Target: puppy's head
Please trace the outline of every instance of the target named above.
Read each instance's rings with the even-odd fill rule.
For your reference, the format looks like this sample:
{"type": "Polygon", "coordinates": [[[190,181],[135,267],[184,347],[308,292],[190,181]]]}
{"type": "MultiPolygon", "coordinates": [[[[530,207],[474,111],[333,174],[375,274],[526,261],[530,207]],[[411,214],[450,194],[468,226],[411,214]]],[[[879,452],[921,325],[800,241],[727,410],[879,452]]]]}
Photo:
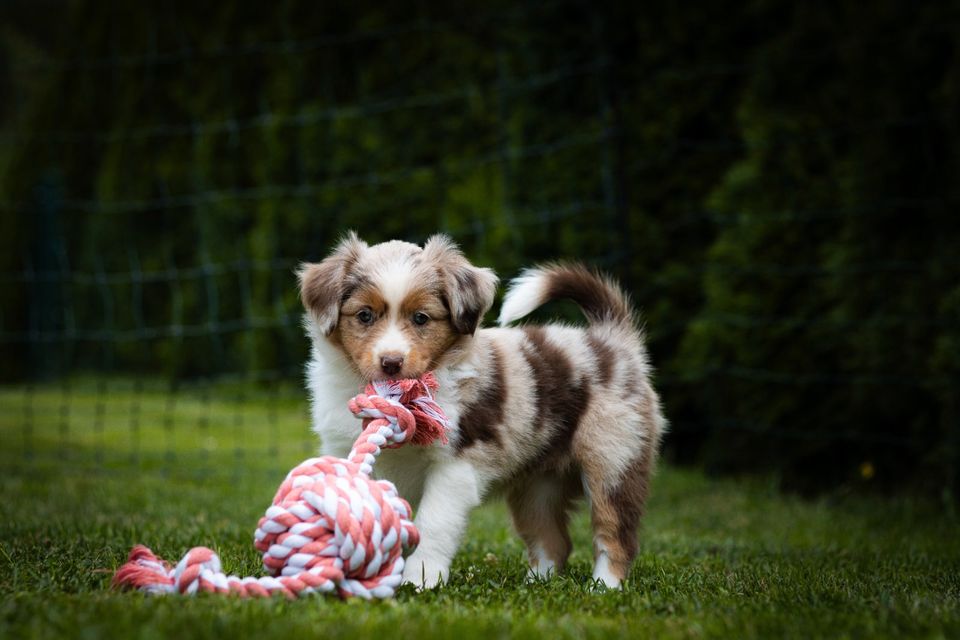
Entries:
{"type": "Polygon", "coordinates": [[[416,377],[440,364],[445,354],[465,336],[472,336],[493,301],[497,278],[491,270],[472,266],[453,242],[443,235],[432,236],[423,247],[395,240],[370,247],[352,232],[319,264],[303,264],[299,272],[301,299],[316,330],[345,352],[363,378],[367,380],[416,377]]]}

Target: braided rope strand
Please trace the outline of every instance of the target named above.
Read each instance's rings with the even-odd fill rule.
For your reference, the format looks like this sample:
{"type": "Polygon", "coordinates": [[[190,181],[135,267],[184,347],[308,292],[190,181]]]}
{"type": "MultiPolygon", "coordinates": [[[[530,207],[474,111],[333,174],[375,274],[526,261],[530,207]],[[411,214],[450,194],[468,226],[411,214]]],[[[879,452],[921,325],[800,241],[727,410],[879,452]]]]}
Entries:
{"type": "Polygon", "coordinates": [[[438,439],[445,443],[448,421],[432,396],[438,384],[430,372],[418,379],[376,382],[349,402],[349,410],[363,421],[363,429],[347,458],[327,456],[307,459],[288,473],[254,533],[254,545],[261,553],[268,576],[243,578],[223,573],[218,555],[207,547],[192,547],[173,568],[142,544],[132,548],[127,561],[114,575],[113,586],[155,593],[193,594],[203,592],[231,594],[243,597],[264,597],[281,594],[290,599],[316,593],[336,594],[341,597],[390,598],[401,581],[405,555],[419,544],[419,534],[412,520],[412,510],[390,481],[371,479],[372,467],[383,448],[398,447],[408,442],[424,445],[438,439]]]}

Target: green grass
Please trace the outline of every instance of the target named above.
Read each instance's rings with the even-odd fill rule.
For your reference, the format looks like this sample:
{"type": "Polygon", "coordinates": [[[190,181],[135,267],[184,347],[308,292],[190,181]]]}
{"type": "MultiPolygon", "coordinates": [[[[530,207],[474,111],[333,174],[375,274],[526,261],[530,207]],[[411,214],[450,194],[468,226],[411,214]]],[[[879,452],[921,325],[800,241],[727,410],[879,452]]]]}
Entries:
{"type": "Polygon", "coordinates": [[[172,406],[159,386],[110,383],[105,391],[96,380],[72,383],[65,396],[61,388],[0,389],[0,638],[321,637],[577,637],[643,636],[648,637],[960,637],[960,529],[954,516],[939,514],[933,506],[852,496],[806,501],[781,495],[763,480],[711,480],[699,473],[665,466],[659,473],[641,541],[641,552],[624,591],[604,592],[590,586],[589,526],[582,513],[572,527],[576,546],[568,574],[547,583],[527,583],[522,547],[509,528],[506,512],[498,500],[476,512],[447,586],[421,595],[405,587],[393,601],[375,603],[326,599],[247,601],[218,597],[152,597],[109,590],[110,575],[134,543],[143,542],[165,558],[177,560],[188,547],[203,543],[218,550],[228,571],[259,575],[259,559],[251,543],[252,531],[285,471],[305,456],[311,446],[304,400],[295,389],[271,402],[267,395],[216,387],[206,397],[194,390],[181,390],[172,406]],[[172,429],[163,418],[173,410],[172,429]]]}

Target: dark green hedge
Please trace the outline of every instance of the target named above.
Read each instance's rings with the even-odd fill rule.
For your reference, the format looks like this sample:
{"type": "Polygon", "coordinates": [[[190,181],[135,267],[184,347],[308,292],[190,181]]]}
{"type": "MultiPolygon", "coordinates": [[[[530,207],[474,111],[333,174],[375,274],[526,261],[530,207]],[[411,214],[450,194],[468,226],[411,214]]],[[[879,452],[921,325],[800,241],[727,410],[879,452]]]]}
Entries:
{"type": "Polygon", "coordinates": [[[772,470],[799,489],[868,481],[886,487],[956,490],[960,433],[960,234],[958,230],[960,19],[956,3],[739,3],[494,3],[346,6],[285,1],[237,7],[159,3],[9,4],[0,77],[6,96],[0,152],[3,215],[0,236],[3,378],[57,377],[78,370],[130,371],[182,378],[295,370],[305,357],[292,270],[298,259],[319,259],[344,229],[355,228],[370,241],[398,237],[419,241],[438,229],[452,233],[471,258],[508,276],[540,259],[579,258],[618,274],[645,312],[653,356],[673,427],[670,451],[680,461],[701,461],[718,471],[772,470]]]}

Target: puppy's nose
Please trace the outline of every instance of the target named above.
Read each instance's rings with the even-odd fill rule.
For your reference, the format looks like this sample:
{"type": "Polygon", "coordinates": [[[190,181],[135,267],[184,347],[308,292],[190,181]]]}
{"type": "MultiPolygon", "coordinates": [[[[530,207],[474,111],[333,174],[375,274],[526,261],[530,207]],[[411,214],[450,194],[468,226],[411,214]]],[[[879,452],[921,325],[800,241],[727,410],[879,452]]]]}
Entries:
{"type": "Polygon", "coordinates": [[[394,375],[400,372],[404,360],[402,356],[394,354],[386,355],[381,358],[381,369],[388,375],[394,375]]]}

